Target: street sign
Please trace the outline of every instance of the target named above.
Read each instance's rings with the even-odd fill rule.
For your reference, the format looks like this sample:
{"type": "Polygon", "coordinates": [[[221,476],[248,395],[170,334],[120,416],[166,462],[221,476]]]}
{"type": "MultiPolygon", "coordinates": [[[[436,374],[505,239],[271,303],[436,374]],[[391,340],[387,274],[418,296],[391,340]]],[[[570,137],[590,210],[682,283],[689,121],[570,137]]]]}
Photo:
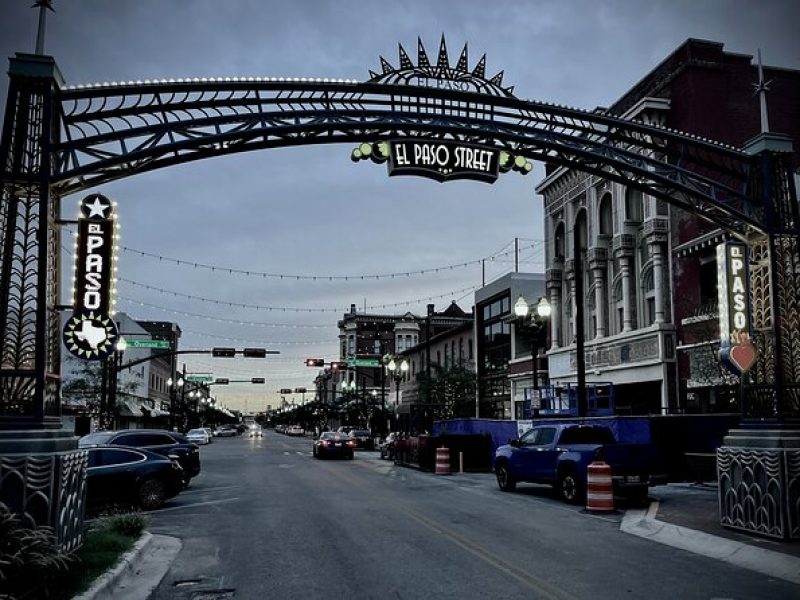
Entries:
{"type": "Polygon", "coordinates": [[[348,367],[376,367],[380,366],[380,359],[348,359],[347,364],[348,367]]]}
{"type": "Polygon", "coordinates": [[[127,348],[141,348],[164,349],[170,349],[170,342],[167,340],[159,340],[129,339],[126,338],[127,348]]]}
{"type": "Polygon", "coordinates": [[[265,382],[265,378],[261,377],[253,377],[255,378],[251,378],[251,383],[256,384],[264,384],[265,382]]]}
{"type": "Polygon", "coordinates": [[[214,378],[212,374],[186,374],[185,380],[189,382],[197,382],[206,383],[213,382],[214,378]]]}

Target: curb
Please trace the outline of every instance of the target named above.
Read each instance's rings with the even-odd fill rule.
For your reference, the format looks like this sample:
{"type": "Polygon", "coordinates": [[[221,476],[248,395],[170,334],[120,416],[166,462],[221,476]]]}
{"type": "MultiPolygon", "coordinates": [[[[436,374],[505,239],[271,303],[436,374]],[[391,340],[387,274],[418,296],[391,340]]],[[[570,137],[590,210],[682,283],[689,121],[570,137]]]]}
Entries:
{"type": "Polygon", "coordinates": [[[73,600],[92,600],[100,597],[100,594],[107,592],[119,581],[126,571],[132,570],[134,566],[147,547],[153,542],[153,535],[145,531],[138,541],[134,544],[133,548],[123,555],[117,563],[110,569],[98,577],[93,583],[88,590],[79,595],[74,597],[73,600]]]}
{"type": "Polygon", "coordinates": [[[153,590],[159,585],[182,547],[182,543],[178,538],[145,532],[131,550],[124,554],[114,566],[96,579],[88,590],[72,600],[100,600],[114,597],[123,600],[141,600],[149,597],[153,590]]]}
{"type": "Polygon", "coordinates": [[[740,542],[657,520],[655,516],[658,510],[659,502],[653,502],[648,509],[631,509],[626,511],[620,526],[620,531],[697,554],[723,561],[735,566],[751,570],[796,584],[800,584],[800,558],[766,549],[754,547],[740,542]]]}

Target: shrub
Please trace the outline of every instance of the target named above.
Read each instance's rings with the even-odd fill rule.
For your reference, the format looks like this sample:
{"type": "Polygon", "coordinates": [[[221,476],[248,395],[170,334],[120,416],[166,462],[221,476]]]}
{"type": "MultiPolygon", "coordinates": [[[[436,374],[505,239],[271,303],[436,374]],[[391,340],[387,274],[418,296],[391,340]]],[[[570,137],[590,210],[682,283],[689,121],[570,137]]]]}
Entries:
{"type": "Polygon", "coordinates": [[[146,525],[146,518],[142,514],[136,513],[129,513],[127,514],[121,514],[110,517],[108,517],[106,526],[112,531],[132,537],[139,537],[142,533],[146,525]]]}
{"type": "Polygon", "coordinates": [[[51,528],[42,526],[33,528],[24,526],[19,517],[4,504],[0,502],[0,587],[9,598],[34,592],[47,597],[49,584],[60,575],[68,571],[74,559],[60,548],[51,528]],[[39,585],[37,589],[32,589],[32,585],[39,585]]]}

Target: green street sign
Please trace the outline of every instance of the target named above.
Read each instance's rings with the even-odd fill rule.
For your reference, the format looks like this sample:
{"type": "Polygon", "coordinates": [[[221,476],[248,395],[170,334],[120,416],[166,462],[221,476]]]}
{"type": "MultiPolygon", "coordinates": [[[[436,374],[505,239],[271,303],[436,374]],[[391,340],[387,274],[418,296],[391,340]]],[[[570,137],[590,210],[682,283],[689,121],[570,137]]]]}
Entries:
{"type": "Polygon", "coordinates": [[[347,363],[348,367],[376,367],[380,366],[380,359],[348,359],[347,363]]]}
{"type": "Polygon", "coordinates": [[[187,374],[185,378],[187,382],[195,382],[208,383],[214,381],[214,376],[211,374],[187,374]]]}
{"type": "Polygon", "coordinates": [[[170,349],[170,342],[166,340],[148,340],[126,339],[127,347],[132,348],[142,348],[165,349],[170,349]]]}

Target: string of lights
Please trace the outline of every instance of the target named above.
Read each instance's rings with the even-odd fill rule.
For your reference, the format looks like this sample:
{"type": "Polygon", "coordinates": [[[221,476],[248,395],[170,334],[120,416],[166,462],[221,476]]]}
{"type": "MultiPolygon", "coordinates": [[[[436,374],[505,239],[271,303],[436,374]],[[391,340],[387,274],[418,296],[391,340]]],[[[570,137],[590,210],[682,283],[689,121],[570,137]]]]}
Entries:
{"type": "MultiPolygon", "coordinates": [[[[462,268],[480,264],[484,261],[493,261],[500,257],[505,257],[514,254],[515,250],[504,251],[508,244],[498,252],[479,259],[435,267],[413,270],[373,274],[331,275],[314,275],[264,272],[253,270],[246,270],[232,267],[203,263],[170,257],[125,246],[120,247],[125,252],[181,266],[191,267],[195,269],[203,269],[224,274],[297,281],[301,280],[312,281],[356,281],[392,279],[423,275],[462,268]]],[[[541,240],[524,238],[532,243],[526,246],[532,248],[545,243],[541,240]]]]}
{"type": "MultiPolygon", "coordinates": [[[[349,307],[314,308],[284,307],[231,302],[179,292],[139,282],[125,278],[119,277],[117,281],[143,288],[163,294],[223,306],[280,312],[309,313],[339,312],[343,313],[349,311],[349,307]]],[[[366,306],[366,309],[382,309],[405,306],[410,306],[428,301],[449,297],[466,292],[475,290],[477,286],[473,285],[441,294],[400,302],[366,306]]],[[[121,300],[123,297],[118,295],[121,300]]]]}

